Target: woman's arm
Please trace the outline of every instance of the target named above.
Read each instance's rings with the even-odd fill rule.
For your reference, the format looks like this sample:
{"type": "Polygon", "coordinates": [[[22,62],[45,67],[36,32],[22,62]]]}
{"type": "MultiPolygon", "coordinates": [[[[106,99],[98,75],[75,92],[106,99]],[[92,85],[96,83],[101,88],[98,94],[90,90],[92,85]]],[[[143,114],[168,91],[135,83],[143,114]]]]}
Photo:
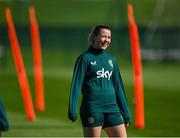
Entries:
{"type": "Polygon", "coordinates": [[[80,94],[82,86],[84,79],[85,74],[87,66],[87,64],[83,56],[80,56],[77,60],[75,65],[74,70],[71,86],[70,92],[69,103],[68,118],[73,121],[75,121],[77,118],[78,102],[78,101],[80,94]]]}
{"type": "Polygon", "coordinates": [[[112,78],[113,78],[113,83],[116,94],[117,102],[121,113],[124,119],[124,123],[126,124],[130,124],[131,123],[131,119],[130,112],[128,106],[127,100],[124,88],[121,76],[118,66],[117,62],[114,59],[114,70],[112,78]]]}

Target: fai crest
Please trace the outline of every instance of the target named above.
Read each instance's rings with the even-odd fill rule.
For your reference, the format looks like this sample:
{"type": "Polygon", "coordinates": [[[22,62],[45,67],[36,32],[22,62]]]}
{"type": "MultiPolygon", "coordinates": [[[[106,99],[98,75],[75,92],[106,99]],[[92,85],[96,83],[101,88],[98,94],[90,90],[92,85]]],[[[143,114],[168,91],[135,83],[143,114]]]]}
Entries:
{"type": "Polygon", "coordinates": [[[108,60],[108,64],[113,68],[113,64],[112,60],[108,60]]]}

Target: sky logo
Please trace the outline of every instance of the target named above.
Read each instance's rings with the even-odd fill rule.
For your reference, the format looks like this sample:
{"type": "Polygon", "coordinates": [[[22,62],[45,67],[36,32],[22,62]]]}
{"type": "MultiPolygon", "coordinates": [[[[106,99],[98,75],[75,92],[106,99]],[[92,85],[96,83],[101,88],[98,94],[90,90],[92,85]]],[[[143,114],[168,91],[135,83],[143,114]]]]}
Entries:
{"type": "Polygon", "coordinates": [[[102,69],[97,71],[96,74],[97,74],[97,78],[107,78],[109,81],[112,74],[112,71],[107,71],[109,70],[105,71],[104,68],[102,68],[102,69]]]}

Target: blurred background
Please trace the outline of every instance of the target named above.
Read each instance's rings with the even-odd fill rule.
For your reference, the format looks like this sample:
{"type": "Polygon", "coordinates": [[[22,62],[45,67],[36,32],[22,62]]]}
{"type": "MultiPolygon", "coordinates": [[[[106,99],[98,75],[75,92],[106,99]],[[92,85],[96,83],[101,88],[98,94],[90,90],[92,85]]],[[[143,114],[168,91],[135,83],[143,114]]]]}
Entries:
{"type": "MultiPolygon", "coordinates": [[[[108,24],[112,29],[112,41],[111,45],[108,49],[118,60],[131,112],[134,120],[134,105],[133,101],[134,95],[134,87],[133,80],[130,43],[128,26],[127,9],[127,4],[130,3],[134,5],[134,14],[136,22],[138,26],[141,49],[143,72],[144,87],[145,109],[145,129],[139,130],[134,127],[134,122],[127,129],[129,136],[180,136],[180,109],[178,109],[180,93],[180,12],[179,8],[180,2],[179,0],[110,0],[21,0],[0,0],[0,95],[3,99],[11,127],[10,131],[3,133],[3,136],[83,136],[80,120],[75,123],[70,122],[67,117],[69,94],[70,87],[74,64],[78,56],[88,48],[87,39],[92,27],[97,24],[108,24]],[[33,99],[35,99],[34,95],[35,91],[34,86],[32,48],[30,33],[29,15],[28,10],[31,5],[35,6],[37,20],[39,24],[42,52],[45,92],[46,111],[42,113],[36,112],[37,116],[37,121],[33,122],[28,122],[25,118],[25,112],[21,92],[18,81],[9,41],[5,16],[5,8],[10,7],[15,25],[27,73],[33,99]]],[[[103,136],[107,135],[103,132],[103,136]]]]}

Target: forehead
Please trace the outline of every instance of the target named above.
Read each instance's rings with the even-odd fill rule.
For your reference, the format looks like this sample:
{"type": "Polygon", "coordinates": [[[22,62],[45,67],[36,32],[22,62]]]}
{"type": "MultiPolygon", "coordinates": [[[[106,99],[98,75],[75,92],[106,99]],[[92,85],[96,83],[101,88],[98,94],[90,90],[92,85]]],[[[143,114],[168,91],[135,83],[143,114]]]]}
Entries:
{"type": "Polygon", "coordinates": [[[99,34],[102,34],[111,35],[111,30],[105,28],[101,28],[99,34]]]}

